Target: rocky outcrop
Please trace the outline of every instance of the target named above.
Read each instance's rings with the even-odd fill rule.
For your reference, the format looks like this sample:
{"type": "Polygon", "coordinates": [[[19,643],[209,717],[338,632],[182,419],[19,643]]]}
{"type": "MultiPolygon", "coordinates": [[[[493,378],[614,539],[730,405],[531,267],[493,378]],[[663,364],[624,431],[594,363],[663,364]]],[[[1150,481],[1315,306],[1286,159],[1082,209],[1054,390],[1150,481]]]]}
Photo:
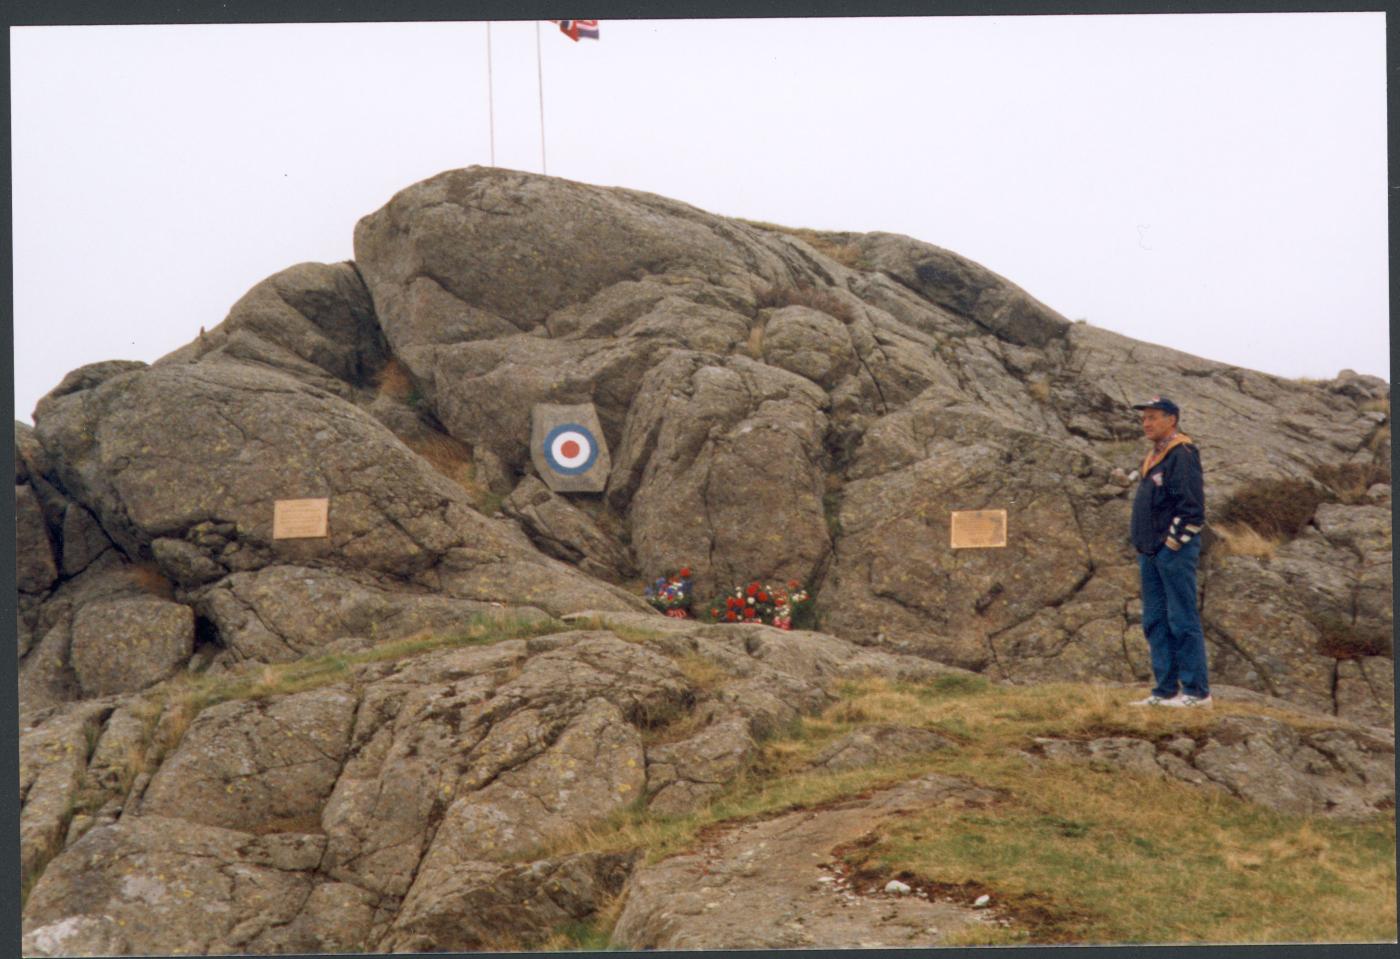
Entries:
{"type": "MultiPolygon", "coordinates": [[[[570,844],[615,816],[681,817],[755,772],[761,740],[832,704],[841,683],[861,679],[938,688],[937,681],[966,681],[967,672],[822,634],[694,624],[641,613],[581,613],[589,629],[544,625],[530,638],[444,648],[395,659],[363,658],[300,692],[260,687],[262,663],[228,665],[229,698],[201,709],[178,697],[162,710],[159,691],[52,707],[21,738],[21,789],[25,879],[33,885],[25,911],[26,948],[35,955],[95,952],[470,950],[537,947],[566,925],[589,922],[623,902],[614,942],[632,947],[933,944],[973,918],[963,902],[836,893],[833,851],[901,812],[939,802],[986,804],[995,794],[944,775],[922,775],[887,791],[706,833],[703,848],[641,867],[640,850],[582,851],[570,844]]],[[[1172,777],[1294,813],[1349,817],[1373,815],[1394,804],[1393,737],[1226,686],[1216,692],[1222,702],[1257,700],[1266,711],[1203,719],[1195,733],[1030,743],[1032,757],[1089,761],[1116,772],[1172,777]]],[[[930,729],[871,722],[836,740],[815,756],[811,770],[888,769],[958,744],[930,729]]]]}
{"type": "MultiPolygon", "coordinates": [[[[1134,556],[1124,537],[1141,441],[1129,405],[1158,392],[1177,397],[1204,456],[1211,522],[1279,490],[1304,504],[1286,537],[1250,551],[1212,533],[1202,565],[1202,607],[1214,678],[1331,717],[1309,729],[1235,715],[1205,741],[1042,744],[1038,751],[1172,777],[1310,815],[1364,815],[1394,801],[1381,765],[1394,744],[1354,729],[1393,722],[1388,383],[1346,371],[1324,384],[1277,379],[1069,322],[1002,277],[949,251],[907,237],[790,231],[718,217],[663,197],[473,167],[409,186],[355,228],[355,263],[295,265],[253,287],[220,324],[154,364],[118,360],[75,369],[37,405],[34,428],[16,424],[17,615],[27,949],[35,953],[530,948],[610,902],[636,865],[632,857],[555,852],[567,837],[609,815],[685,816],[752,768],[763,739],[833,702],[832,683],[872,675],[911,684],[972,670],[996,680],[1138,683],[1148,676],[1134,556]],[[701,603],[742,580],[800,580],[816,594],[821,633],[665,620],[643,603],[636,580],[689,565],[701,603]],[[528,442],[534,404],[592,404],[613,459],[603,494],[555,494],[534,475],[528,442]],[[951,550],[951,510],[1006,508],[1007,547],[951,550]],[[327,497],[328,537],[274,538],[274,502],[327,497]],[[159,704],[187,673],[243,690],[193,717],[159,704]],[[308,656],[337,680],[279,694],[247,691],[308,656]],[[383,644],[428,633],[457,636],[459,646],[401,660],[372,661],[383,644]],[[534,623],[534,637],[474,648],[467,623],[534,623]]],[[[944,742],[928,729],[858,729],[814,768],[856,769],[936,751],[944,742]]],[[[668,927],[636,874],[628,943],[692,943],[691,918],[668,927]]],[[[738,915],[725,944],[845,943],[833,925],[774,937],[738,915]]]]}
{"type": "MultiPolygon", "coordinates": [[[[279,951],[336,948],[442,949],[537,944],[561,924],[589,916],[618,892],[635,856],[535,854],[642,800],[681,811],[687,786],[721,788],[742,772],[755,747],[755,731],[829,704],[826,680],[876,673],[893,677],[937,674],[939,668],[920,659],[861,649],[832,636],[676,623],[680,628],[645,645],[621,640],[609,630],[571,630],[357,666],[341,680],[304,691],[219,702],[190,717],[177,709],[153,719],[139,698],[58,707],[22,738],[25,862],[37,881],[26,909],[26,933],[38,952],[94,950],[119,941],[125,951],[279,951]],[[710,658],[733,682],[698,686],[676,664],[686,657],[710,658]],[[192,901],[218,909],[218,919],[201,934],[193,919],[165,920],[192,901]],[[684,720],[698,732],[648,749],[642,736],[684,720]],[[74,806],[94,809],[79,828],[73,828],[74,806]]],[[[666,619],[622,612],[617,625],[666,619]]],[[[231,668],[230,679],[263,668],[247,662],[231,668]]]]}
{"type": "Polygon", "coordinates": [[[1134,559],[1124,535],[1131,491],[1121,480],[1142,452],[1130,402],[1158,392],[1179,397],[1208,469],[1208,511],[1219,512],[1256,484],[1281,480],[1313,485],[1324,503],[1302,535],[1265,558],[1207,556],[1202,568],[1209,649],[1223,679],[1370,720],[1394,715],[1385,669],[1392,575],[1388,559],[1388,384],[1346,371],[1323,385],[1283,380],[1068,322],[1006,279],[945,249],[895,234],[797,234],[716,216],[661,197],[490,168],[448,171],[402,191],[356,226],[354,263],[296,265],[256,285],[218,326],[153,365],[120,361],[77,369],[38,405],[35,431],[16,429],[22,650],[35,650],[46,633],[33,624],[49,593],[113,550],[129,563],[154,562],[208,637],[234,657],[287,656],[365,628],[362,614],[264,628],[278,613],[234,597],[273,594],[312,568],[363,610],[387,606],[405,631],[437,624],[453,602],[531,605],[551,613],[641,606],[608,585],[688,564],[702,599],[747,578],[798,579],[816,591],[826,627],[850,638],[1021,681],[1090,677],[1123,683],[1145,677],[1134,559]],[[593,404],[614,459],[602,498],[550,494],[532,473],[528,444],[533,404],[593,404]],[[332,498],[331,536],[325,541],[271,539],[270,502],[305,495],[332,498]],[[985,507],[1009,510],[1009,546],[999,550],[950,550],[950,511],[985,507]],[[1369,471],[1372,491],[1335,490],[1325,476],[1369,471]],[[473,480],[429,460],[434,446],[471,466],[473,480]],[[513,524],[479,515],[493,494],[513,524]]]}
{"type": "Polygon", "coordinates": [[[408,902],[382,947],[393,952],[442,951],[475,951],[489,945],[496,947],[543,941],[558,928],[592,919],[605,904],[619,894],[636,857],[626,855],[589,853],[516,864],[470,862],[408,902]]]}
{"type": "Polygon", "coordinates": [[[85,696],[94,697],[140,690],[172,675],[189,661],[194,645],[194,619],[190,607],[151,596],[86,603],[74,614],[69,654],[79,687],[85,696]]]}
{"type": "Polygon", "coordinates": [[[533,542],[545,553],[572,564],[588,574],[610,582],[617,582],[628,577],[633,571],[629,554],[614,538],[603,531],[589,514],[563,496],[552,491],[537,477],[527,475],[501,504],[505,514],[519,521],[533,542]]]}
{"type": "MultiPolygon", "coordinates": [[[[46,472],[28,471],[65,497],[57,527],[45,525],[31,485],[16,486],[23,527],[33,541],[25,583],[38,599],[25,613],[34,686],[49,690],[33,703],[136,689],[163,677],[189,660],[200,624],[223,658],[286,661],[332,640],[361,634],[377,641],[450,624],[503,603],[562,612],[585,608],[645,609],[641,600],[542,555],[512,526],[485,518],[473,509],[465,491],[407,448],[379,422],[349,403],[278,371],[213,351],[195,361],[109,369],[74,376],[39,403],[35,436],[44,453],[46,472]],[[330,536],[320,540],[277,540],[272,535],[272,505],[276,499],[327,496],[331,503],[330,536]],[[142,572],[134,592],[153,590],[168,602],[163,607],[148,598],[84,612],[77,607],[97,596],[73,596],[80,582],[114,578],[117,566],[142,572]],[[61,548],[63,581],[41,537],[54,534],[61,548]],[[113,660],[123,643],[133,648],[113,660]]],[[[337,370],[351,361],[322,359],[337,370]]]]}
{"type": "Polygon", "coordinates": [[[345,398],[354,398],[354,387],[363,385],[387,359],[387,350],[368,293],[354,263],[333,264],[305,263],[287,269],[259,283],[234,304],[225,320],[184,347],[162,358],[156,365],[196,363],[230,360],[276,370],[320,389],[345,398]]]}
{"type": "Polygon", "coordinates": [[[17,562],[16,577],[19,592],[32,594],[45,592],[58,579],[58,570],[50,538],[40,505],[30,486],[26,485],[15,486],[16,549],[17,562]]]}
{"type": "Polygon", "coordinates": [[[1278,548],[1272,558],[1227,557],[1213,572],[1206,586],[1202,620],[1217,643],[1214,669],[1220,681],[1267,691],[1364,722],[1388,724],[1393,716],[1394,687],[1391,636],[1393,630],[1390,510],[1374,505],[1321,504],[1304,534],[1278,548]]]}
{"type": "MultiPolygon", "coordinates": [[[[471,168],[448,173],[405,190],[358,227],[356,255],[394,351],[406,357],[443,424],[462,441],[488,448],[511,470],[524,469],[528,410],[534,402],[595,402],[615,458],[606,501],[641,572],[690,564],[701,594],[749,577],[795,578],[818,585],[831,629],[1014,679],[1142,677],[1141,636],[1133,613],[1136,571],[1124,537],[1129,491],[1109,481],[1114,468],[1132,469],[1140,452],[1130,402],[1163,391],[1185,399],[1187,428],[1206,452],[1210,502],[1218,508],[1248,483],[1277,478],[1309,479],[1320,466],[1388,461],[1384,383],[1348,373],[1321,387],[1290,382],[1069,323],[998,275],[939,247],[888,234],[840,235],[861,266],[847,267],[789,235],[720,219],[664,199],[471,168]],[[953,552],[947,548],[950,510],[1001,506],[1011,511],[1011,541],[1006,550],[953,552]],[[456,251],[494,239],[490,254],[467,261],[456,251]],[[558,259],[558,242],[586,244],[587,256],[558,259]],[[567,229],[546,231],[538,223],[570,210],[567,229]],[[596,248],[625,233],[633,243],[601,254],[596,248]],[[673,226],[664,240],[653,237],[658,217],[673,226]]],[[[1331,698],[1334,655],[1314,671],[1303,648],[1290,649],[1277,665],[1235,669],[1249,640],[1228,627],[1211,631],[1212,650],[1231,679],[1320,701],[1331,698]]],[[[1318,555],[1308,573],[1325,576],[1339,557],[1318,555]]],[[[1384,714],[1389,699],[1378,689],[1370,708],[1384,714]]],[[[1388,569],[1371,573],[1384,587],[1388,569]]]]}
{"type": "Polygon", "coordinates": [[[1394,735],[1345,725],[1303,731],[1269,716],[1229,716],[1194,736],[1177,732],[1154,741],[1133,736],[1114,736],[1078,741],[1037,738],[1030,751],[1033,756],[1087,763],[1097,768],[1155,777],[1168,777],[1203,788],[1216,790],[1290,814],[1358,818],[1395,808],[1394,735]]]}

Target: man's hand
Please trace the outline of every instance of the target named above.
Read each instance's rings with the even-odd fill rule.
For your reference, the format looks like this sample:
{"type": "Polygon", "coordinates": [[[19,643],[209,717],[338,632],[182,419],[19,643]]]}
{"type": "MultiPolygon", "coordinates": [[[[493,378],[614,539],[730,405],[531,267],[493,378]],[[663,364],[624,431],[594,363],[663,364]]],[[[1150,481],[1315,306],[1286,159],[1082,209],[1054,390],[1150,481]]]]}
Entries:
{"type": "Polygon", "coordinates": [[[1170,537],[1167,537],[1164,544],[1170,549],[1174,551],[1178,551],[1182,548],[1180,543],[1170,537]]]}

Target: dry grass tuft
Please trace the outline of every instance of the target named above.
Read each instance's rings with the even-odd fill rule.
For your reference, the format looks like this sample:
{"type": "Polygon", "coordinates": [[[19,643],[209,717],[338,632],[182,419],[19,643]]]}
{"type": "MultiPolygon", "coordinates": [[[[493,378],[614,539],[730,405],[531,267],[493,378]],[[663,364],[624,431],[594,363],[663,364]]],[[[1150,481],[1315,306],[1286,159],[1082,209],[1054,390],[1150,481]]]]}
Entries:
{"type": "Polygon", "coordinates": [[[1373,462],[1367,463],[1348,462],[1337,464],[1320,464],[1313,468],[1313,474],[1336,498],[1338,502],[1348,505],[1353,505],[1367,502],[1367,491],[1375,484],[1389,484],[1391,480],[1389,464],[1373,462]]]}
{"type": "Polygon", "coordinates": [[[717,689],[726,680],[732,678],[730,673],[712,660],[697,654],[690,654],[674,659],[676,665],[694,687],[702,691],[709,692],[717,689]]]}
{"type": "Polygon", "coordinates": [[[445,433],[435,433],[424,437],[406,439],[405,444],[414,452],[423,458],[440,473],[460,486],[469,494],[474,506],[479,506],[485,499],[489,491],[476,482],[470,446],[445,433]]]}
{"type": "Polygon", "coordinates": [[[1222,506],[1217,514],[1217,522],[1237,526],[1248,526],[1265,538],[1287,540],[1295,538],[1311,520],[1318,505],[1327,499],[1327,492],[1317,484],[1303,480],[1286,478],[1257,480],[1241,485],[1222,506]]]}
{"type": "Polygon", "coordinates": [[[1389,444],[1391,436],[1391,432],[1390,425],[1387,423],[1376,430],[1367,441],[1367,449],[1374,454],[1379,454],[1383,448],[1389,444]]]}
{"type": "Polygon", "coordinates": [[[856,321],[856,317],[850,305],[825,288],[811,286],[771,285],[756,291],[756,305],[760,308],[778,308],[795,305],[803,306],[820,311],[848,325],[856,321]]]}
{"type": "Polygon", "coordinates": [[[821,254],[850,269],[865,271],[871,270],[872,266],[861,249],[858,243],[846,238],[849,234],[832,233],[805,228],[795,228],[763,221],[741,220],[749,225],[762,230],[780,233],[797,238],[821,254]]]}
{"type": "Polygon", "coordinates": [[[750,330],[745,349],[750,357],[757,360],[763,359],[764,354],[763,349],[765,329],[765,325],[761,323],[756,323],[750,330]]]}
{"type": "Polygon", "coordinates": [[[390,357],[374,378],[374,385],[379,394],[401,403],[409,404],[411,399],[417,395],[417,389],[406,367],[395,357],[390,357]]]}
{"type": "Polygon", "coordinates": [[[1212,553],[1219,558],[1230,556],[1240,556],[1266,560],[1271,559],[1283,541],[1278,538],[1265,537],[1248,525],[1240,524],[1223,524],[1217,523],[1210,526],[1218,538],[1212,546],[1212,553]]]}
{"type": "Polygon", "coordinates": [[[1319,635],[1317,649],[1320,654],[1338,659],[1357,659],[1375,656],[1393,656],[1393,639],[1389,625],[1379,623],[1351,621],[1334,614],[1317,614],[1309,618],[1319,635]]]}
{"type": "Polygon", "coordinates": [[[143,592],[167,600],[174,600],[174,585],[161,573],[157,564],[151,560],[131,564],[126,569],[126,573],[132,583],[143,592]]]}

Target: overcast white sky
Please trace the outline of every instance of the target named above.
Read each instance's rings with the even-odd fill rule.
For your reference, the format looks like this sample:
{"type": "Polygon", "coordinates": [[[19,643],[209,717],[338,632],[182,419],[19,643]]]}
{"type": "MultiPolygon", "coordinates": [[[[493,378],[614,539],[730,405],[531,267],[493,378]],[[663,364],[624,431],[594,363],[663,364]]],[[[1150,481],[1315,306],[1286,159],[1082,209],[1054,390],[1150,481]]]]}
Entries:
{"type": "MultiPolygon", "coordinates": [[[[897,231],[957,251],[999,272],[1068,317],[1229,363],[1286,376],[1331,377],[1344,367],[1389,379],[1384,14],[1316,14],[804,20],[602,21],[600,41],[571,42],[546,22],[541,33],[548,173],[572,179],[660,192],[717,213],[817,228],[897,231]]],[[[16,27],[11,32],[16,417],[27,420],[36,400],[76,366],[110,358],[153,360],[221,321],[234,301],[259,280],[297,262],[351,259],[353,224],[405,186],[449,168],[490,162],[485,29],[482,23],[16,27]]],[[[540,171],[535,22],[496,23],[493,29],[497,166],[540,171]]]]}

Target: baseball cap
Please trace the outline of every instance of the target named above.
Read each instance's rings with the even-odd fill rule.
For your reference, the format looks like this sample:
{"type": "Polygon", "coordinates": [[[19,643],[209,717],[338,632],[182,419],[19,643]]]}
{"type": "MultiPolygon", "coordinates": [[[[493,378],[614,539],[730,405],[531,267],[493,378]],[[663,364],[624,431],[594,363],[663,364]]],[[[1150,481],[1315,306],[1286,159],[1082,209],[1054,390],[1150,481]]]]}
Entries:
{"type": "Polygon", "coordinates": [[[1138,404],[1134,404],[1133,409],[1137,410],[1152,409],[1160,410],[1169,415],[1180,416],[1180,409],[1176,403],[1169,399],[1161,396],[1154,396],[1147,402],[1138,404]]]}

